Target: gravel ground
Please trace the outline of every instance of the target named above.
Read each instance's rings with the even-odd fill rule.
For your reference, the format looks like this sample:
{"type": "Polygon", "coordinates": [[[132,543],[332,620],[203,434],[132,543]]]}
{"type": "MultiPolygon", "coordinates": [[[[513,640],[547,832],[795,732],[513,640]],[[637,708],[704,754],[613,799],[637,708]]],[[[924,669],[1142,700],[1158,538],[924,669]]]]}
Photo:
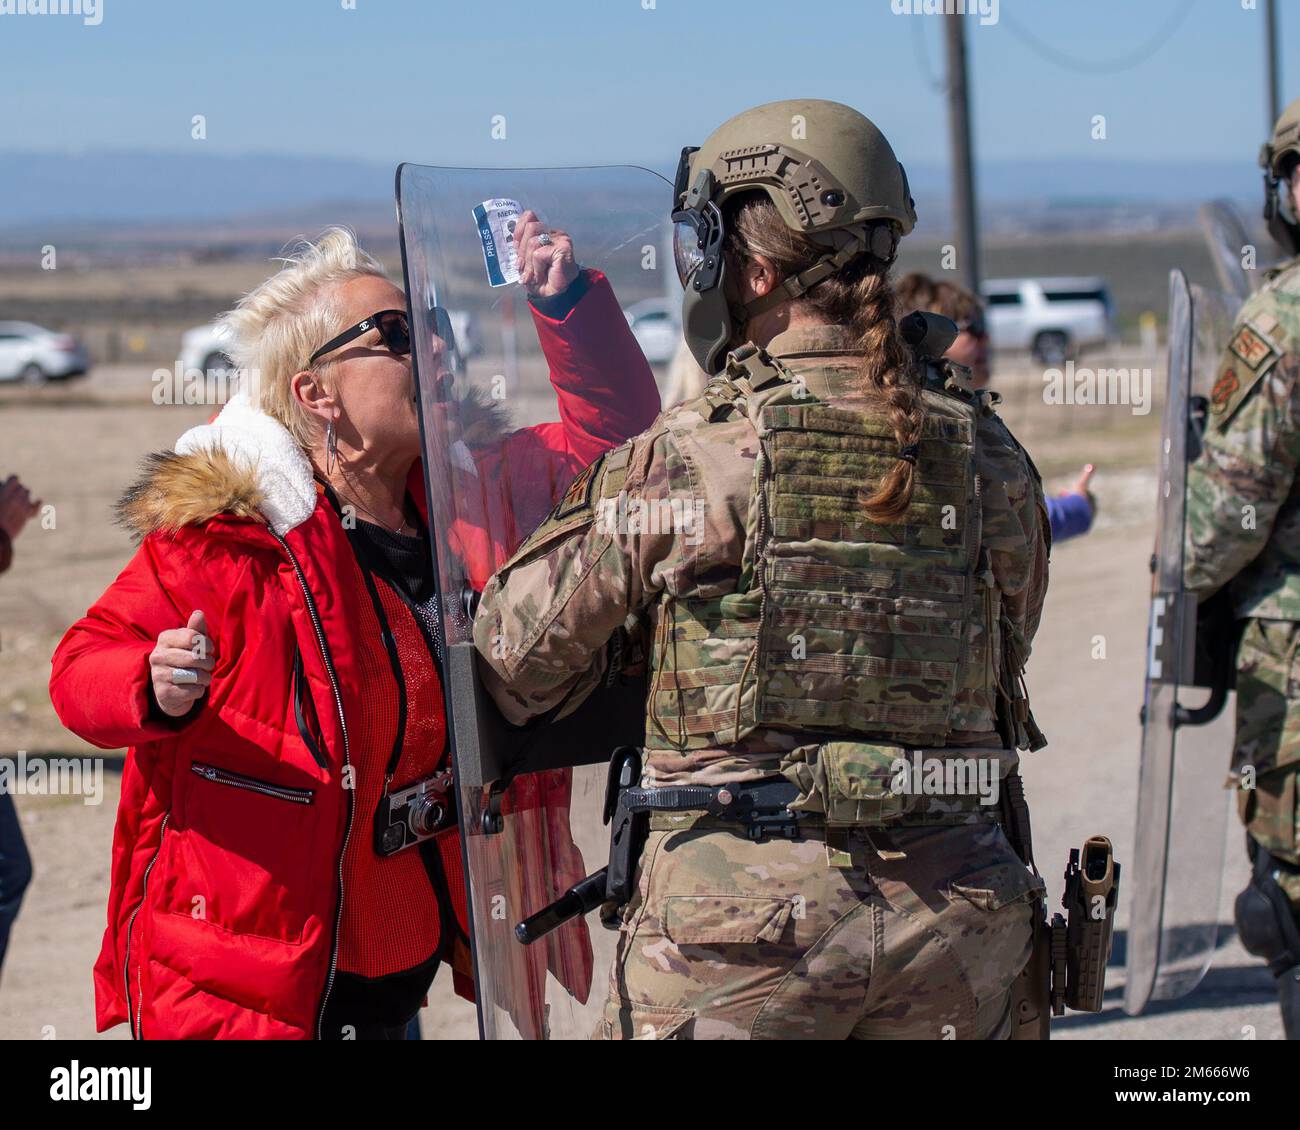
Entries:
{"type": "MultiPolygon", "coordinates": [[[[1087,459],[1101,466],[1094,484],[1102,509],[1094,533],[1056,549],[1048,604],[1030,668],[1030,689],[1037,718],[1052,744],[1025,760],[1024,771],[1034,815],[1036,857],[1055,898],[1069,848],[1096,832],[1110,836],[1122,863],[1132,858],[1136,807],[1138,723],[1148,598],[1147,573],[1155,483],[1150,467],[1160,407],[1143,419],[1105,409],[1077,409],[1066,428],[1062,409],[1046,410],[1032,393],[1039,375],[1024,366],[999,379],[1008,394],[1008,415],[1057,488],[1087,459]],[[1096,658],[1098,637],[1104,637],[1105,658],[1096,658]]],[[[20,543],[16,568],[0,582],[0,751],[91,752],[58,726],[45,694],[50,654],[62,631],[101,591],[129,556],[129,542],[106,521],[109,502],[126,485],[139,454],[166,445],[209,409],[176,407],[146,409],[149,373],[123,368],[98,370],[87,382],[49,390],[0,389],[5,462],[60,508],[57,530],[31,530],[20,543]]],[[[0,1038],[87,1037],[94,1035],[90,973],[102,932],[117,776],[107,773],[102,804],[87,806],[70,797],[19,797],[17,803],[36,866],[36,878],[16,926],[0,989],[0,1038]]],[[[1112,967],[1105,1011],[1095,1016],[1073,1015],[1056,1024],[1055,1039],[1280,1038],[1280,1027],[1270,975],[1239,948],[1231,929],[1231,901],[1247,874],[1238,828],[1228,828],[1228,868],[1219,909],[1220,947],[1208,976],[1191,995],[1130,1018],[1121,1009],[1123,969],[1112,967]]],[[[476,1032],[473,1009],[450,994],[450,978],[440,976],[422,1018],[425,1038],[464,1038],[476,1032]]],[[[1120,910],[1117,958],[1121,955],[1134,891],[1130,880],[1120,910]]],[[[126,1038],[123,1026],[104,1038],[126,1038]]]]}

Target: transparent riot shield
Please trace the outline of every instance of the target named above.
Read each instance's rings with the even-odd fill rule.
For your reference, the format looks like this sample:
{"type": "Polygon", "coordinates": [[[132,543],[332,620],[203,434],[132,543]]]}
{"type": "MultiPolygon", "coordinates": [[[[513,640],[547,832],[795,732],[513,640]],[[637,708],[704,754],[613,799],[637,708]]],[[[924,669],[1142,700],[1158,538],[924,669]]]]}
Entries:
{"type": "Polygon", "coordinates": [[[1236,208],[1228,201],[1218,200],[1201,205],[1199,212],[1199,218],[1220,286],[1224,293],[1234,297],[1238,307],[1259,287],[1261,279],[1258,267],[1248,267],[1248,252],[1254,245],[1236,208]]]}
{"type": "Polygon", "coordinates": [[[1213,375],[1228,341],[1235,298],[1189,286],[1183,272],[1171,271],[1168,334],[1168,387],[1162,431],[1144,705],[1135,853],[1133,861],[1124,1007],[1131,1015],[1141,1012],[1151,1000],[1178,998],[1196,988],[1211,963],[1218,941],[1218,915],[1231,794],[1225,787],[1233,733],[1230,611],[1220,604],[1201,608],[1183,588],[1186,469],[1198,455],[1213,375]]]}
{"type": "MultiPolygon", "coordinates": [[[[507,725],[479,685],[472,636],[472,608],[484,584],[562,497],[579,470],[556,455],[576,422],[557,400],[557,385],[581,398],[592,367],[574,364],[614,333],[634,342],[628,320],[606,294],[601,333],[559,344],[542,334],[523,285],[509,281],[515,253],[509,244],[514,206],[536,212],[547,225],[570,234],[579,264],[602,271],[622,307],[663,297],[672,262],[661,257],[668,238],[671,186],[656,174],[634,167],[512,170],[434,168],[408,165],[399,168],[397,186],[403,258],[411,314],[430,526],[441,605],[444,686],[458,798],[481,1034],[486,1038],[586,1038],[593,1032],[603,1007],[616,934],[578,918],[528,947],[515,940],[513,927],[606,863],[610,842],[601,821],[607,764],[616,746],[643,744],[646,687],[633,678],[604,688],[559,722],[545,719],[522,729],[507,725]]],[[[593,392],[609,448],[629,437],[618,432],[617,390],[630,374],[606,370],[594,356],[600,378],[593,392]]],[[[578,302],[597,302],[596,281],[578,302]]]]}

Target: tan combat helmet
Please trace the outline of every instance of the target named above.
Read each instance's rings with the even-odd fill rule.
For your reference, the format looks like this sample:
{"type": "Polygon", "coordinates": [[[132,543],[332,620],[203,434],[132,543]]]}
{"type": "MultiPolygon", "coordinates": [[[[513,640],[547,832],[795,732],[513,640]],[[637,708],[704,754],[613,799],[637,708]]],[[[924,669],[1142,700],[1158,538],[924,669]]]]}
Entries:
{"type": "Polygon", "coordinates": [[[1289,185],[1290,166],[1300,159],[1300,98],[1288,105],[1276,122],[1271,139],[1262,146],[1258,162],[1264,171],[1265,193],[1264,218],[1273,237],[1292,255],[1300,253],[1300,228],[1290,200],[1289,185]]]}
{"type": "Polygon", "coordinates": [[[1284,174],[1284,164],[1288,156],[1300,160],[1300,98],[1289,104],[1276,121],[1270,142],[1265,143],[1261,152],[1260,164],[1271,172],[1273,178],[1281,178],[1284,174]]]}
{"type": "Polygon", "coordinates": [[[905,172],[887,139],[869,119],[850,107],[830,101],[803,99],[770,103],[740,113],[717,128],[700,147],[683,149],[675,186],[675,251],[677,270],[684,286],[683,331],[693,354],[707,373],[718,371],[737,324],[782,301],[798,297],[860,255],[869,254],[887,264],[895,258],[898,239],[913,230],[916,215],[905,172]],[[771,199],[785,223],[826,248],[826,253],[812,266],[741,309],[734,309],[726,296],[722,204],[736,195],[760,190],[771,199]]]}

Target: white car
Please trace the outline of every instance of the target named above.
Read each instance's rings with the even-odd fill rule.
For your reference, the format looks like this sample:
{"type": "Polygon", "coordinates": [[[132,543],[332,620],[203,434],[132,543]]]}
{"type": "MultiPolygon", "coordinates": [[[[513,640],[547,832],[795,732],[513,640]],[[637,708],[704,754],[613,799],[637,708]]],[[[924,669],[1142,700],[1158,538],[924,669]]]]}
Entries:
{"type": "Polygon", "coordinates": [[[57,333],[29,323],[0,320],[0,381],[17,381],[39,382],[48,379],[59,379],[82,375],[88,371],[90,363],[88,354],[76,338],[66,334],[57,333]]]}
{"type": "Polygon", "coordinates": [[[224,324],[217,322],[194,328],[182,335],[180,355],[178,359],[182,372],[196,370],[212,375],[225,372],[234,366],[226,351],[229,347],[229,334],[224,324]]]}
{"type": "Polygon", "coordinates": [[[624,310],[624,314],[646,360],[652,364],[666,364],[672,361],[682,340],[678,308],[665,298],[651,298],[632,304],[624,310]]]}
{"type": "Polygon", "coordinates": [[[986,307],[986,317],[992,348],[1000,350],[1029,350],[1041,364],[1059,365],[1076,356],[1083,348],[1111,343],[1117,338],[1113,315],[1113,304],[1104,280],[1094,277],[1061,277],[1053,278],[995,279],[986,281],[981,287],[986,307]]]}

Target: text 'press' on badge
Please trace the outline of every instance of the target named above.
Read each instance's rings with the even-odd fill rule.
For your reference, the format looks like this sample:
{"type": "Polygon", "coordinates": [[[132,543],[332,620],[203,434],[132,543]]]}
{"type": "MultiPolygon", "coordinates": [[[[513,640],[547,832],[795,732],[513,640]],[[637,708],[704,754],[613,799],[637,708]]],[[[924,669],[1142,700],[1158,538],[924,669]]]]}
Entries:
{"type": "Polygon", "coordinates": [[[505,198],[494,198],[477,205],[473,210],[473,216],[478,228],[490,287],[499,287],[519,281],[517,246],[512,238],[521,209],[517,201],[505,198]]]}

